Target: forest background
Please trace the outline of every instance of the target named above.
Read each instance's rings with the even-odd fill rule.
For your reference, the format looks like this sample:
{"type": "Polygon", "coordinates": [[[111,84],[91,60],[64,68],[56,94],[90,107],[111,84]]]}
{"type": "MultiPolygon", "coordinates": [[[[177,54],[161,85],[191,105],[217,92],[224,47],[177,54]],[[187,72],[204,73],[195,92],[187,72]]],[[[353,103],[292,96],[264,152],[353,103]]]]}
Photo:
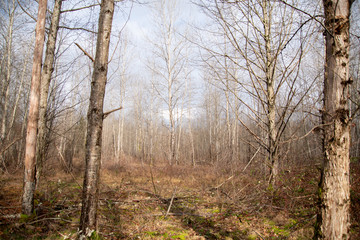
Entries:
{"type": "MultiPolygon", "coordinates": [[[[289,237],[290,233],[302,230],[299,236],[308,236],[308,224],[313,225],[316,202],[316,190],[323,159],[323,105],[325,42],[322,20],[323,9],[321,1],[274,1],[268,6],[256,1],[232,2],[202,1],[120,1],[116,3],[112,27],[104,108],[105,116],[102,136],[101,165],[105,172],[101,174],[105,185],[107,177],[117,179],[118,187],[126,187],[127,178],[140,177],[137,187],[142,186],[159,199],[171,200],[199,180],[194,191],[209,194],[208,201],[214,204],[209,211],[214,211],[210,218],[234,210],[239,218],[253,217],[258,212],[271,216],[257,224],[258,231],[249,226],[232,236],[250,237],[255,231],[255,237],[289,237]],[[244,203],[242,210],[232,207],[244,203]],[[279,218],[277,224],[266,222],[279,218]],[[301,203],[302,209],[295,208],[301,203]]],[[[37,182],[39,189],[37,202],[51,202],[41,189],[55,188],[56,181],[76,182],[82,177],[84,167],[87,114],[98,30],[99,3],[95,1],[83,1],[68,0],[62,2],[54,59],[44,118],[40,166],[37,182]]],[[[25,150],[25,138],[28,113],[35,26],[37,15],[37,4],[32,1],[4,1],[0,3],[1,38],[0,53],[1,63],[0,76],[1,128],[0,161],[3,192],[0,198],[7,199],[5,182],[23,184],[17,180],[22,173],[25,150]]],[[[350,179],[353,189],[351,198],[354,208],[359,207],[359,153],[360,149],[359,100],[359,84],[360,61],[359,55],[360,3],[355,1],[352,7],[350,35],[350,74],[352,82],[349,88],[349,113],[352,120],[350,156],[353,172],[350,179]]],[[[160,238],[170,230],[160,228],[155,230],[138,229],[135,235],[160,238]]],[[[199,219],[190,219],[196,227],[211,231],[209,236],[199,231],[185,233],[193,237],[197,235],[216,238],[216,234],[205,223],[198,224],[199,219]]],[[[46,33],[50,32],[54,6],[54,1],[49,1],[46,22],[46,33]]],[[[21,235],[24,229],[9,223],[4,224],[21,235]]],[[[359,216],[354,212],[352,229],[358,229],[359,216]]],[[[165,202],[165,211],[167,217],[173,203],[165,202]]],[[[63,199],[58,198],[52,204],[60,204],[63,199]]],[[[2,211],[8,211],[6,200],[2,211]]],[[[126,230],[119,230],[125,239],[126,230]]],[[[47,35],[45,42],[51,38],[47,35]]]]}

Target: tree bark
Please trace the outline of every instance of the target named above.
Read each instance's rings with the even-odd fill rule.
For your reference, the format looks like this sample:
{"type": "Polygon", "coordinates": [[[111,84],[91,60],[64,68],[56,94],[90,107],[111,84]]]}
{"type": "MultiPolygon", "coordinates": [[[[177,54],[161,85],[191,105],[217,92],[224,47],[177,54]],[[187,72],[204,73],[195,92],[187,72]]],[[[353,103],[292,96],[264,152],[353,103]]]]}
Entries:
{"type": "Polygon", "coordinates": [[[114,0],[102,0],[99,20],[99,24],[93,75],[91,85],[91,90],[89,107],[87,117],[88,121],[86,143],[86,153],[85,157],[86,165],[83,188],[82,205],[80,221],[80,229],[79,238],[83,239],[90,236],[97,228],[97,213],[99,189],[99,180],[101,160],[102,127],[103,125],[103,106],[107,76],[110,38],[114,8],[114,0]]]}
{"type": "Polygon", "coordinates": [[[5,95],[4,97],[3,110],[1,126],[1,140],[5,142],[6,133],[7,129],[6,127],[7,119],[7,115],[9,100],[10,88],[11,66],[12,54],[11,56],[12,51],[13,29],[15,13],[16,5],[15,1],[13,0],[12,3],[12,9],[10,10],[9,17],[9,24],[7,38],[7,47],[6,45],[7,53],[7,61],[6,65],[7,69],[6,74],[6,78],[4,84],[5,95]]]}
{"type": "Polygon", "coordinates": [[[38,124],[39,106],[40,81],[41,71],[41,67],[44,44],[45,26],[45,21],[47,5],[47,0],[39,0],[38,15],[36,26],[36,36],[32,72],[32,76],[29,105],[29,112],[27,130],[25,152],[25,159],[24,163],[25,167],[24,176],[24,185],[22,201],[22,211],[24,214],[31,215],[33,210],[33,202],[35,187],[35,168],[36,146],[37,128],[38,124]]]}
{"type": "Polygon", "coordinates": [[[48,102],[48,94],[51,77],[54,70],[53,63],[54,65],[54,58],[56,45],[56,41],[59,24],[61,10],[62,0],[56,0],[53,10],[50,29],[46,46],[45,60],[44,63],[41,77],[40,98],[39,116],[38,127],[37,145],[36,152],[36,184],[38,184],[41,174],[46,151],[47,140],[46,137],[46,113],[48,102]]]}
{"type": "Polygon", "coordinates": [[[273,188],[275,185],[279,169],[278,156],[277,137],[276,120],[276,95],[274,89],[275,89],[274,66],[274,61],[273,57],[271,53],[272,49],[271,44],[271,23],[270,12],[267,0],[263,0],[263,7],[262,5],[264,15],[263,19],[265,47],[266,56],[265,57],[265,64],[266,86],[267,114],[268,140],[268,157],[270,164],[270,177],[269,182],[273,188]]]}
{"type": "Polygon", "coordinates": [[[324,104],[322,116],[322,120],[324,125],[324,164],[319,187],[319,193],[320,201],[315,236],[316,239],[349,239],[349,234],[348,232],[350,224],[349,210],[350,204],[349,160],[350,140],[350,123],[348,105],[348,87],[351,82],[349,78],[349,28],[350,24],[349,19],[350,15],[351,1],[347,0],[324,0],[326,45],[325,75],[324,80],[324,104]]]}

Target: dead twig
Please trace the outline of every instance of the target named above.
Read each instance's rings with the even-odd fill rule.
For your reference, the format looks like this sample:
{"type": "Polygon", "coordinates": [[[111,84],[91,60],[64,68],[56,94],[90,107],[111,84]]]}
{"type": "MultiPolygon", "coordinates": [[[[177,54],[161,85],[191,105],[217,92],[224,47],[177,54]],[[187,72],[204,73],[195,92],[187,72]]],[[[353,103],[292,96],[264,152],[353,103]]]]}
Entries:
{"type": "Polygon", "coordinates": [[[259,147],[248,163],[244,168],[242,171],[243,173],[245,171],[247,167],[251,164],[252,161],[260,150],[260,147],[259,147]]]}
{"type": "MultiPolygon", "coordinates": [[[[211,217],[215,214],[210,214],[204,215],[189,213],[181,212],[178,212],[174,213],[169,213],[168,216],[188,216],[199,217],[204,218],[211,217]]],[[[164,215],[161,213],[155,213],[153,214],[144,214],[141,216],[154,217],[159,217],[164,215]]]]}
{"type": "Polygon", "coordinates": [[[265,240],[260,233],[255,230],[253,230],[261,239],[265,240]]]}
{"type": "Polygon", "coordinates": [[[169,206],[165,215],[165,217],[167,217],[171,209],[172,204],[176,193],[177,188],[175,186],[175,188],[170,201],[169,206]]]}
{"type": "Polygon", "coordinates": [[[213,188],[210,189],[210,191],[213,191],[218,189],[223,185],[234,177],[234,175],[231,176],[223,182],[217,186],[213,188]]]}

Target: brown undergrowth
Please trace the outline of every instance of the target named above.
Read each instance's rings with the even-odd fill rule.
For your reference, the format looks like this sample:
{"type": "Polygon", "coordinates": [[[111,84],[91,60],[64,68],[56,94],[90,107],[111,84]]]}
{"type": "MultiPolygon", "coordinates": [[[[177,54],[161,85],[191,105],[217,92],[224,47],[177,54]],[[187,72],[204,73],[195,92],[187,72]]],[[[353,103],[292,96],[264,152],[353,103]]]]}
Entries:
{"type": "MultiPolygon", "coordinates": [[[[317,183],[320,171],[311,166],[302,169],[298,168],[282,172],[277,186],[269,187],[262,176],[254,171],[224,171],[208,166],[187,167],[175,166],[151,166],[144,164],[134,164],[104,166],[101,175],[101,189],[98,219],[98,232],[94,239],[261,239],[311,239],[315,220],[317,183]]],[[[35,212],[30,216],[20,215],[20,211],[22,180],[21,173],[10,175],[1,175],[0,180],[0,239],[75,239],[80,216],[82,175],[80,170],[70,175],[59,170],[52,172],[43,178],[35,197],[35,212]]],[[[359,178],[357,174],[360,166],[356,160],[352,165],[353,172],[352,179],[352,239],[358,239],[359,219],[359,178]]]]}

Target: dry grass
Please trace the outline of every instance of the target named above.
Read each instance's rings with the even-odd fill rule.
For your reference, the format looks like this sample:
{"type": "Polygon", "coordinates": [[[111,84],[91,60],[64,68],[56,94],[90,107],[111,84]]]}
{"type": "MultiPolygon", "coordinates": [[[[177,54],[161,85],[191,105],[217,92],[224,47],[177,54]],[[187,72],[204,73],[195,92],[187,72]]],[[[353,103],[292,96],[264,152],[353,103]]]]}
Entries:
{"type": "MultiPolygon", "coordinates": [[[[171,166],[167,165],[152,167],[142,164],[132,164],[124,166],[104,166],[101,175],[101,191],[98,221],[99,235],[101,239],[311,239],[313,232],[312,228],[315,221],[315,207],[318,170],[311,168],[292,170],[283,174],[276,189],[269,189],[261,176],[251,171],[227,173],[208,166],[189,167],[171,166]]],[[[82,175],[80,170],[72,175],[54,170],[42,180],[35,198],[36,210],[32,216],[15,217],[20,211],[22,180],[21,174],[3,175],[0,179],[0,239],[75,239],[80,213],[82,175]]],[[[354,174],[352,192],[353,212],[359,209],[359,186],[358,175],[354,174]]],[[[359,215],[353,213],[353,239],[357,239],[359,215]]],[[[359,164],[355,163],[353,169],[359,169],[359,164]]]]}

